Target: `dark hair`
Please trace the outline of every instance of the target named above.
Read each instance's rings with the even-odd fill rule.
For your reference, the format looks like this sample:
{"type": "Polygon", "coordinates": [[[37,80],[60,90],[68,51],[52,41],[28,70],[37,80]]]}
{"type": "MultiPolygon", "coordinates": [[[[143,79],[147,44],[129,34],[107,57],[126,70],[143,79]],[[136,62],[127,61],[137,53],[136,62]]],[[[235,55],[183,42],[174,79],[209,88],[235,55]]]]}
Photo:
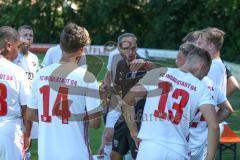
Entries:
{"type": "Polygon", "coordinates": [[[126,37],[132,37],[136,42],[137,40],[137,36],[136,38],[135,34],[131,33],[124,33],[118,36],[118,44],[120,44],[123,38],[126,37]]]}
{"type": "Polygon", "coordinates": [[[0,28],[0,48],[3,48],[4,46],[4,44],[6,41],[11,42],[15,42],[19,40],[19,33],[13,28],[9,26],[3,26],[1,27],[0,28]]]}
{"type": "Polygon", "coordinates": [[[24,26],[20,26],[18,29],[18,33],[19,32],[23,29],[33,30],[31,26],[27,25],[22,25],[24,26]]]}
{"type": "Polygon", "coordinates": [[[60,39],[60,45],[62,50],[67,53],[72,53],[77,51],[81,48],[82,48],[87,45],[91,42],[88,31],[83,27],[81,27],[73,23],[69,23],[69,24],[65,26],[61,34],[60,39]]]}

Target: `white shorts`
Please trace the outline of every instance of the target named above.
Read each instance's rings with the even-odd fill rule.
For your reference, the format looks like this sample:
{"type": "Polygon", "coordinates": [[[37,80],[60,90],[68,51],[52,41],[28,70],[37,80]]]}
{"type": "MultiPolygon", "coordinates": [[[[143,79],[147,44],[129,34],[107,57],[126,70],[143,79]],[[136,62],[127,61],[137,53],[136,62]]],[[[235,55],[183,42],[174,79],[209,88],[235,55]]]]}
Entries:
{"type": "Polygon", "coordinates": [[[168,148],[158,143],[152,142],[154,141],[146,140],[142,140],[140,144],[137,156],[137,160],[148,160],[146,159],[153,160],[187,160],[187,158],[168,148]]]}
{"type": "Polygon", "coordinates": [[[121,114],[118,110],[113,110],[115,109],[111,110],[112,111],[108,112],[106,120],[106,124],[105,127],[108,128],[114,128],[115,123],[116,123],[119,118],[121,114]]]}
{"type": "Polygon", "coordinates": [[[6,122],[8,123],[0,123],[0,160],[22,160],[25,153],[23,151],[23,139],[22,124],[18,123],[10,122],[6,122]]]}
{"type": "Polygon", "coordinates": [[[37,122],[33,122],[32,125],[31,134],[31,138],[34,139],[38,139],[38,123],[37,122]]]}
{"type": "Polygon", "coordinates": [[[207,155],[207,150],[208,146],[206,141],[201,147],[195,149],[191,149],[191,159],[194,160],[205,160],[207,155]]]}
{"type": "Polygon", "coordinates": [[[224,125],[226,125],[228,123],[224,121],[225,122],[223,122],[219,124],[220,132],[220,138],[223,133],[224,131],[224,125]]]}

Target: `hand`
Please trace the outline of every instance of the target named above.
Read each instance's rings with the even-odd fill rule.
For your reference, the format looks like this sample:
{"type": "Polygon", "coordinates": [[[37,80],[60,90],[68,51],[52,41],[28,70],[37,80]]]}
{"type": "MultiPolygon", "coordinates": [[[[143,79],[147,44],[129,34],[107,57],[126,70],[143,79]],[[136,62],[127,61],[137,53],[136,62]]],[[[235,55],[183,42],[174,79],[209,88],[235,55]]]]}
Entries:
{"type": "Polygon", "coordinates": [[[133,71],[137,71],[144,66],[145,66],[145,61],[142,59],[134,59],[134,60],[130,62],[130,70],[133,71]]]}
{"type": "Polygon", "coordinates": [[[30,147],[31,143],[31,139],[30,135],[28,135],[24,133],[23,138],[24,149],[23,147],[24,151],[27,151],[30,147]]]}
{"type": "Polygon", "coordinates": [[[138,132],[131,132],[131,134],[130,132],[131,136],[133,139],[135,143],[137,150],[139,146],[141,140],[138,138],[137,139],[138,132]]]}
{"type": "Polygon", "coordinates": [[[107,90],[107,85],[106,85],[103,83],[102,83],[99,88],[99,91],[100,99],[105,100],[107,100],[108,93],[107,90]]]}
{"type": "Polygon", "coordinates": [[[104,148],[105,144],[103,143],[100,147],[97,153],[99,155],[103,155],[104,153],[104,148]]]}

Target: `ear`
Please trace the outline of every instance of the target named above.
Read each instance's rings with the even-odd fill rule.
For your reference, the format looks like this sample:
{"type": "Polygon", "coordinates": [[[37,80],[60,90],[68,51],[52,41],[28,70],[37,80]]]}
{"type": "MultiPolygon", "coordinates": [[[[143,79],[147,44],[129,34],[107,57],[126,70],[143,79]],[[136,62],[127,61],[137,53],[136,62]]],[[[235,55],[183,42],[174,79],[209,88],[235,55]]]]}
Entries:
{"type": "Polygon", "coordinates": [[[209,49],[212,50],[216,47],[213,45],[215,44],[211,43],[209,44],[208,45],[209,49]]]}
{"type": "Polygon", "coordinates": [[[5,48],[7,52],[10,52],[12,47],[12,43],[8,41],[5,41],[5,48]]]}

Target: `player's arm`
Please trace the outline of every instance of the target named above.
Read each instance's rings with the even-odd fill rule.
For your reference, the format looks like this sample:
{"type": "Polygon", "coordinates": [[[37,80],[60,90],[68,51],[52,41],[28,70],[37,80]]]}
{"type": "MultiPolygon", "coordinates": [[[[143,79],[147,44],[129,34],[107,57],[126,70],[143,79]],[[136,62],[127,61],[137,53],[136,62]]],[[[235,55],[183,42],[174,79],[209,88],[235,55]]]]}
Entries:
{"type": "Polygon", "coordinates": [[[23,134],[24,138],[23,136],[24,142],[24,150],[26,150],[30,147],[31,137],[32,121],[28,120],[27,117],[26,113],[27,107],[26,105],[21,105],[22,109],[22,113],[24,126],[24,130],[23,134]]]}
{"type": "Polygon", "coordinates": [[[100,127],[101,123],[101,114],[103,110],[102,106],[100,104],[99,87],[95,76],[90,72],[86,72],[86,74],[90,81],[87,84],[86,82],[87,87],[86,94],[85,92],[86,102],[86,108],[87,120],[89,120],[89,124],[91,128],[95,128],[96,129],[100,127]]]}
{"type": "Polygon", "coordinates": [[[217,115],[219,123],[220,123],[229,117],[234,111],[230,103],[227,99],[225,94],[218,88],[216,88],[214,89],[216,98],[217,105],[219,109],[217,112],[217,115]]]}
{"type": "Polygon", "coordinates": [[[140,85],[135,85],[137,86],[132,87],[130,91],[126,94],[123,100],[122,109],[124,118],[130,131],[130,133],[134,140],[136,140],[138,132],[137,126],[135,120],[135,111],[134,106],[137,102],[139,100],[147,96],[147,92],[144,87],[140,85]]]}
{"type": "Polygon", "coordinates": [[[219,139],[219,125],[217,115],[214,106],[210,104],[204,104],[200,106],[200,111],[202,112],[205,119],[208,125],[208,144],[207,155],[206,160],[213,160],[215,159],[215,155],[217,150],[219,139]]]}
{"type": "Polygon", "coordinates": [[[220,108],[217,112],[218,122],[220,123],[222,122],[230,116],[234,111],[229,101],[227,100],[217,106],[220,108]]]}
{"type": "Polygon", "coordinates": [[[137,71],[141,69],[147,70],[148,71],[152,69],[156,68],[156,65],[152,62],[141,59],[134,59],[130,64],[130,70],[133,71],[137,71]]]}
{"type": "Polygon", "coordinates": [[[236,90],[240,90],[240,88],[237,80],[232,74],[229,78],[228,76],[227,83],[227,97],[231,96],[236,90]]]}
{"type": "Polygon", "coordinates": [[[26,119],[32,121],[38,122],[39,121],[38,116],[38,110],[37,109],[27,108],[26,111],[26,119]]]}
{"type": "Polygon", "coordinates": [[[232,72],[228,69],[226,65],[225,65],[227,77],[227,97],[231,96],[235,91],[240,89],[238,82],[234,76],[233,77],[232,72]]]}
{"type": "Polygon", "coordinates": [[[90,115],[94,117],[95,118],[89,117],[90,118],[89,122],[89,126],[92,128],[96,129],[100,128],[101,124],[101,115],[100,112],[96,113],[94,115],[90,115]]]}

